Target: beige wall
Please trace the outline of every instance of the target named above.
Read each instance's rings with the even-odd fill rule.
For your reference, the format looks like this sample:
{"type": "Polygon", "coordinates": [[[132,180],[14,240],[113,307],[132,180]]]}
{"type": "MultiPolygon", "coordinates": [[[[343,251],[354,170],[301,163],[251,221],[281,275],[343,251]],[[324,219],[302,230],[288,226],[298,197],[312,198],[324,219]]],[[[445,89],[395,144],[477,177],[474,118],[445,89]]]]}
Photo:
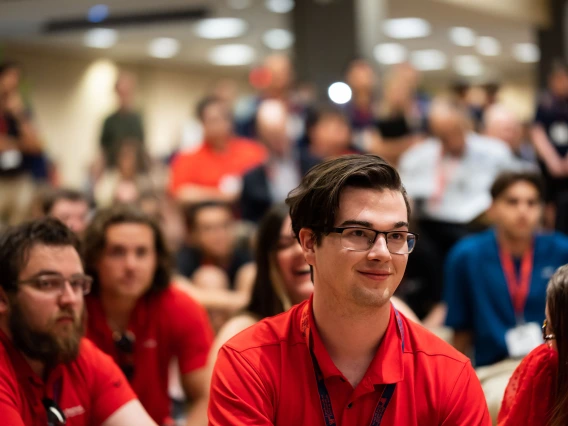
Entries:
{"type": "MultiPolygon", "coordinates": [[[[212,87],[217,80],[230,74],[217,74],[208,70],[189,70],[184,68],[149,65],[119,65],[107,59],[91,59],[64,54],[15,48],[5,48],[5,57],[20,63],[25,71],[25,79],[38,128],[42,136],[47,152],[57,164],[63,185],[79,187],[84,184],[88,167],[96,154],[102,121],[115,107],[113,87],[119,68],[133,72],[138,78],[139,94],[137,102],[143,115],[148,149],[155,156],[169,154],[178,142],[181,125],[193,113],[196,102],[212,87]]],[[[236,75],[239,89],[243,93],[247,91],[246,80],[242,73],[236,75]]]]}

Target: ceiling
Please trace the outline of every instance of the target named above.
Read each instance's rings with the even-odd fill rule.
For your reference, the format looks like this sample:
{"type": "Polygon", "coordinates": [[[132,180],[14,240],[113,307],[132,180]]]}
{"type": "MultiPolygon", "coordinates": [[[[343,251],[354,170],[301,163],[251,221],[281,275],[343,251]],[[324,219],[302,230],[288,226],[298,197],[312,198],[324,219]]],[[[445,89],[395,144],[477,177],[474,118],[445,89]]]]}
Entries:
{"type": "MultiPolygon", "coordinates": [[[[212,47],[226,43],[241,43],[250,45],[255,49],[257,62],[272,51],[262,43],[262,36],[267,30],[275,28],[290,29],[290,15],[271,12],[264,6],[265,0],[250,0],[251,6],[241,10],[236,10],[228,6],[230,0],[160,0],[159,4],[154,0],[114,0],[109,5],[110,16],[132,13],[141,13],[173,10],[192,7],[204,7],[212,17],[240,17],[248,23],[248,31],[242,36],[234,39],[210,40],[200,38],[192,32],[196,22],[179,22],[120,28],[118,44],[109,49],[101,50],[83,46],[84,31],[72,31],[56,34],[44,34],[41,27],[49,20],[83,18],[91,6],[105,1],[71,0],[0,0],[0,43],[41,47],[84,55],[103,56],[126,62],[157,62],[200,67],[211,66],[208,62],[208,52],[212,47]],[[147,45],[154,37],[171,37],[181,41],[181,50],[176,57],[168,59],[148,58],[147,45]]],[[[496,16],[480,11],[471,10],[439,0],[387,0],[387,17],[419,17],[425,19],[431,24],[432,34],[425,38],[398,41],[410,51],[422,49],[439,49],[446,53],[450,62],[446,70],[426,72],[431,78],[445,78],[455,74],[451,65],[454,56],[476,54],[475,47],[459,47],[452,44],[448,36],[449,29],[454,26],[467,26],[481,36],[491,36],[497,38],[502,46],[502,54],[495,57],[480,57],[486,71],[479,79],[499,79],[531,75],[535,64],[521,64],[514,59],[511,53],[512,46],[517,42],[534,42],[534,25],[524,20],[510,19],[502,15],[496,16]]],[[[378,36],[376,42],[397,41],[375,32],[378,36]]]]}

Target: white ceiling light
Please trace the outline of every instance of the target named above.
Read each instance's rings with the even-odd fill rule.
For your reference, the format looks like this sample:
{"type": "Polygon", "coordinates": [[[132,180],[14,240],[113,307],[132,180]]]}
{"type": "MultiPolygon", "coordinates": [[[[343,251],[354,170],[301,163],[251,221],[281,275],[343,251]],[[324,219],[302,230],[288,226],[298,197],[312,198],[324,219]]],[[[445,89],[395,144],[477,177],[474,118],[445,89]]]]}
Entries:
{"type": "Polygon", "coordinates": [[[447,59],[446,55],[442,51],[434,49],[427,49],[425,50],[418,50],[411,53],[410,57],[410,61],[415,68],[422,71],[427,71],[440,70],[446,68],[447,64],[447,59]]]}
{"type": "Polygon", "coordinates": [[[262,37],[263,43],[268,47],[275,50],[280,50],[287,49],[293,45],[294,41],[294,35],[290,31],[282,29],[272,29],[265,32],[262,37]]]}
{"type": "Polygon", "coordinates": [[[450,29],[449,34],[450,39],[454,44],[458,46],[469,47],[474,46],[476,42],[476,36],[475,32],[471,29],[466,27],[454,27],[450,29]]]}
{"type": "Polygon", "coordinates": [[[350,101],[352,96],[352,91],[350,87],[346,83],[340,82],[336,82],[329,86],[328,93],[329,98],[335,103],[338,104],[344,104],[350,101]]]}
{"type": "Polygon", "coordinates": [[[216,65],[227,66],[232,66],[247,65],[253,62],[256,56],[255,50],[250,46],[242,44],[227,44],[223,45],[217,46],[210,50],[208,57],[209,57],[210,62],[216,65]]]}
{"type": "Polygon", "coordinates": [[[98,28],[87,31],[84,37],[84,44],[89,47],[104,49],[105,48],[109,48],[116,44],[118,38],[118,34],[116,30],[104,28],[98,28]]]}
{"type": "Polygon", "coordinates": [[[517,61],[525,63],[532,63],[540,61],[540,50],[538,46],[532,43],[517,43],[513,48],[513,55],[517,61]]]}
{"type": "Polygon", "coordinates": [[[238,18],[211,18],[207,19],[204,19],[198,22],[195,27],[195,32],[199,37],[209,39],[221,39],[238,37],[244,34],[248,27],[247,23],[243,20],[238,18]]]}
{"type": "Polygon", "coordinates": [[[275,13],[279,13],[283,14],[288,13],[294,8],[294,0],[266,0],[265,4],[267,9],[275,13]]]}
{"type": "Polygon", "coordinates": [[[384,44],[379,44],[374,48],[373,53],[375,59],[378,62],[385,65],[389,65],[398,64],[403,62],[407,59],[408,53],[405,47],[398,43],[382,43],[384,44]]]}
{"type": "Polygon", "coordinates": [[[179,52],[180,48],[180,43],[178,40],[171,38],[156,38],[151,41],[148,46],[148,52],[150,56],[158,58],[170,58],[175,56],[179,52]]]}
{"type": "Polygon", "coordinates": [[[431,33],[431,27],[429,23],[423,19],[419,18],[398,18],[396,19],[392,19],[386,20],[383,24],[383,30],[386,35],[392,38],[401,39],[408,39],[426,37],[431,33]]]}
{"type": "Polygon", "coordinates": [[[463,76],[478,76],[483,74],[484,70],[483,65],[477,56],[471,55],[462,55],[454,58],[454,68],[457,73],[463,76]]]}
{"type": "Polygon", "coordinates": [[[228,6],[236,10],[242,10],[247,8],[251,6],[252,4],[252,0],[228,0],[227,2],[228,6]]]}
{"type": "Polygon", "coordinates": [[[496,38],[485,36],[481,37],[478,37],[476,45],[477,51],[481,54],[487,56],[498,56],[501,52],[501,44],[496,38]]]}

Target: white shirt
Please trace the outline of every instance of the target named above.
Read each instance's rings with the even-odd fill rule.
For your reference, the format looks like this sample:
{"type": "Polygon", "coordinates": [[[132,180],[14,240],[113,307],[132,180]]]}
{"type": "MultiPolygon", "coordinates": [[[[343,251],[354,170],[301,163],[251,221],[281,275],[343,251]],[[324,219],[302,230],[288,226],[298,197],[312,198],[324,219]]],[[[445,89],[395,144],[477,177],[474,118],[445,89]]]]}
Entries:
{"type": "Polygon", "coordinates": [[[501,141],[469,132],[466,136],[466,146],[464,154],[459,158],[446,155],[442,158],[442,144],[437,138],[431,138],[407,151],[400,160],[399,170],[403,183],[410,197],[416,200],[424,200],[423,217],[446,222],[466,224],[484,212],[491,204],[490,189],[497,175],[503,171],[519,169],[514,157],[509,147],[501,141]]]}

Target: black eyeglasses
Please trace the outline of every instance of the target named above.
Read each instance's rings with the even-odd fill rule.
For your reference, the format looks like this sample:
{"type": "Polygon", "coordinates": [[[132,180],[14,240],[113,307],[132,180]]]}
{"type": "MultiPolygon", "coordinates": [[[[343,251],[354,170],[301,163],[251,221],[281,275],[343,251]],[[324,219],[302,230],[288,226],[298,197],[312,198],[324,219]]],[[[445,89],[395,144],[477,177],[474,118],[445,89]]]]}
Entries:
{"type": "Polygon", "coordinates": [[[340,227],[340,228],[331,228],[328,232],[339,233],[341,237],[341,242],[343,247],[348,250],[355,251],[366,251],[371,249],[375,242],[379,234],[384,234],[387,248],[391,254],[410,254],[414,249],[418,238],[418,234],[406,231],[380,231],[369,228],[357,227],[340,227]]]}
{"type": "Polygon", "coordinates": [[[127,330],[127,331],[123,333],[113,332],[113,339],[115,343],[115,346],[119,352],[119,366],[129,382],[132,379],[135,372],[133,356],[136,338],[132,332],[127,330]]]}
{"type": "Polygon", "coordinates": [[[93,278],[87,275],[77,275],[67,278],[63,276],[54,274],[50,275],[46,274],[47,275],[41,275],[30,279],[18,281],[17,284],[28,285],[46,294],[47,294],[59,297],[64,293],[66,281],[67,283],[68,281],[72,289],[75,294],[87,295],[91,289],[93,278]]]}
{"type": "Polygon", "coordinates": [[[61,426],[66,424],[66,418],[63,412],[54,400],[49,398],[44,398],[42,401],[47,414],[48,426],[61,426]]]}
{"type": "Polygon", "coordinates": [[[544,341],[546,342],[551,340],[555,340],[556,338],[555,334],[547,334],[547,320],[545,319],[541,328],[542,330],[542,336],[544,341]]]}

